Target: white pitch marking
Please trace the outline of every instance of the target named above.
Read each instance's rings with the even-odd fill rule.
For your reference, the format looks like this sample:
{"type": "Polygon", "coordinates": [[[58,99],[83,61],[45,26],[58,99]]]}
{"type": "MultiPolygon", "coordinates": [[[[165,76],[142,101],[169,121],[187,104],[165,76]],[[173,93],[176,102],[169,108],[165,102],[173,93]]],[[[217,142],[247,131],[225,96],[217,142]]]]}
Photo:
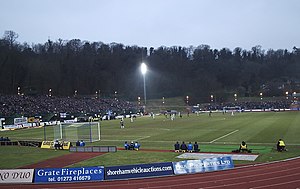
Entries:
{"type": "MultiPolygon", "coordinates": [[[[160,141],[157,140],[153,141],[142,141],[145,143],[174,143],[174,141],[160,141]]],[[[117,140],[115,139],[101,139],[101,141],[113,142],[126,141],[130,139],[117,140]]],[[[274,143],[258,143],[252,142],[254,143],[247,142],[248,146],[249,144],[258,145],[274,145],[274,143]]],[[[292,143],[287,144],[290,146],[299,146],[300,144],[292,143]]],[[[239,142],[225,142],[225,144],[239,144],[239,142]]],[[[200,144],[209,144],[212,142],[207,142],[203,141],[205,142],[197,142],[200,144]]],[[[224,142],[215,142],[215,144],[224,144],[224,142]]],[[[41,137],[40,139],[42,139],[41,137]]]]}
{"type": "Polygon", "coordinates": [[[141,137],[134,140],[137,141],[151,137],[152,136],[144,136],[146,137],[141,137]]]}
{"type": "Polygon", "coordinates": [[[226,137],[234,133],[239,131],[240,130],[235,130],[227,134],[213,140],[208,143],[212,143],[218,140],[226,137]]]}

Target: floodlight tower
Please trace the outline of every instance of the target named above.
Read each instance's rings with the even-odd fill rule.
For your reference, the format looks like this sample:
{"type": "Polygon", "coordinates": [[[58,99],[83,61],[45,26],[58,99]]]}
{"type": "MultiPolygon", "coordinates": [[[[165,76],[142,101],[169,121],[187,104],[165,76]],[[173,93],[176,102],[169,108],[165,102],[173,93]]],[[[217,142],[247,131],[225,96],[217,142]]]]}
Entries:
{"type": "Polygon", "coordinates": [[[259,94],[260,96],[261,101],[263,98],[263,93],[261,91],[259,94]]]}
{"type": "Polygon", "coordinates": [[[289,92],[287,91],[285,92],[286,96],[286,99],[290,98],[289,97],[289,92]]]}
{"type": "Polygon", "coordinates": [[[234,100],[237,101],[237,94],[235,92],[234,96],[234,100]]]}
{"type": "Polygon", "coordinates": [[[52,89],[50,87],[49,92],[48,94],[50,98],[52,95],[52,89]]]}
{"type": "Polygon", "coordinates": [[[141,66],[141,72],[143,76],[144,88],[144,97],[145,107],[146,105],[146,88],[145,77],[147,70],[147,65],[144,63],[142,63],[141,66]]]}
{"type": "Polygon", "coordinates": [[[21,95],[20,91],[21,89],[19,85],[17,89],[17,94],[20,95],[21,95]]]}

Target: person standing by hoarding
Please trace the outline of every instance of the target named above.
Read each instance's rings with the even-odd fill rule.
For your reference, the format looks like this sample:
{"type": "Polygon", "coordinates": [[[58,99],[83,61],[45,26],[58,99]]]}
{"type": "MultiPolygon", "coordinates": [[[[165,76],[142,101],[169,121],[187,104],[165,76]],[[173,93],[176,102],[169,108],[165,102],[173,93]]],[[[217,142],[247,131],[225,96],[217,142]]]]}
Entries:
{"type": "Polygon", "coordinates": [[[59,150],[60,145],[58,140],[57,139],[55,140],[53,146],[54,144],[55,152],[58,148],[59,150]]]}

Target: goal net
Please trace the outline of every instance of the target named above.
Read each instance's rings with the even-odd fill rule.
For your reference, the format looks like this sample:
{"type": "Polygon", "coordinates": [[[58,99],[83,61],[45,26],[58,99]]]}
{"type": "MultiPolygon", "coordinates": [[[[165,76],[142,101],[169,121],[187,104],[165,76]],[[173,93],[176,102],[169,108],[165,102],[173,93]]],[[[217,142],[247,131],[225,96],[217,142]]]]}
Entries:
{"type": "Polygon", "coordinates": [[[99,141],[100,139],[100,123],[98,122],[82,122],[80,123],[63,123],[59,124],[54,127],[54,139],[64,140],[67,141],[74,142],[82,140],[88,142],[92,142],[99,141]]]}

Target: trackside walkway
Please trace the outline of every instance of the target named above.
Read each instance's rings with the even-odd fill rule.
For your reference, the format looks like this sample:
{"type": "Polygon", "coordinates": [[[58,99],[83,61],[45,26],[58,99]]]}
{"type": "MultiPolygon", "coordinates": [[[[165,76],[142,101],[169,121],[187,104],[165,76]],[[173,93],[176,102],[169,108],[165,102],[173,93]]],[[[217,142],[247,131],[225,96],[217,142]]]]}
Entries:
{"type": "Polygon", "coordinates": [[[20,167],[18,168],[60,168],[68,166],[79,162],[105,154],[105,153],[96,152],[98,153],[92,152],[94,153],[86,152],[75,152],[77,153],[72,153],[49,159],[44,161],[33,164],[20,167]]]}
{"type": "MultiPolygon", "coordinates": [[[[18,168],[60,168],[68,166],[85,160],[90,159],[104,154],[106,153],[96,152],[76,152],[72,153],[53,158],[46,160],[33,164],[20,167],[18,168]]],[[[141,149],[138,151],[153,152],[174,152],[174,150],[168,150],[150,149],[141,149]]],[[[196,154],[208,154],[212,152],[210,152],[199,152],[196,154]]],[[[235,153],[219,153],[217,152],[213,154],[237,154],[235,153]]],[[[123,148],[119,148],[116,150],[124,150],[123,148]]],[[[182,154],[183,153],[178,153],[178,155],[182,154]]]]}

